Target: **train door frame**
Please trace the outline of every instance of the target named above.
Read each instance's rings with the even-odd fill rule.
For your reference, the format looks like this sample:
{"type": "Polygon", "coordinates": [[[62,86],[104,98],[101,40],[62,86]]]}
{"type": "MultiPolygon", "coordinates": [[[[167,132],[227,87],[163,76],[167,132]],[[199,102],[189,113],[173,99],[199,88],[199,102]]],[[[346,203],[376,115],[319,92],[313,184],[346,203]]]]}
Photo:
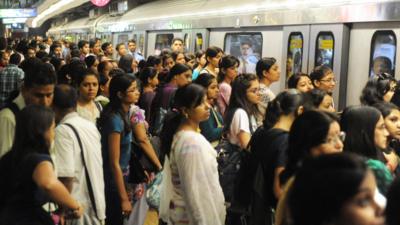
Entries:
{"type": "Polygon", "coordinates": [[[136,41],[136,50],[140,49],[139,53],[140,52],[146,59],[147,57],[147,32],[145,31],[135,31],[131,32],[131,36],[130,39],[132,39],[136,41]],[[142,34],[143,40],[143,45],[141,48],[140,44],[141,40],[140,41],[141,36],[142,34]],[[136,39],[135,37],[136,34],[136,39]]]}
{"type": "Polygon", "coordinates": [[[308,59],[308,71],[311,72],[315,67],[315,60],[317,52],[317,44],[318,38],[320,34],[332,33],[334,42],[333,45],[333,68],[330,68],[334,71],[336,82],[336,86],[333,95],[334,100],[335,104],[337,110],[341,110],[345,108],[346,104],[347,86],[347,77],[349,50],[350,35],[350,31],[349,27],[345,24],[322,24],[318,25],[311,25],[310,33],[310,37],[308,59]]]}

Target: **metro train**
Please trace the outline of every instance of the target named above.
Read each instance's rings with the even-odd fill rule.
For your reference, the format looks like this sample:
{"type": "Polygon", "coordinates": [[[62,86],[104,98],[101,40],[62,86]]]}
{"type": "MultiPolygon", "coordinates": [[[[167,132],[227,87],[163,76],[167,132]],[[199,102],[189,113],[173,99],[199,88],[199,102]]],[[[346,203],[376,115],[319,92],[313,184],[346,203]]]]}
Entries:
{"type": "Polygon", "coordinates": [[[59,38],[69,38],[75,41],[82,39],[87,40],[96,37],[112,42],[114,46],[129,39],[136,39],[139,50],[146,56],[157,54],[164,48],[170,47],[173,37],[183,38],[186,51],[192,52],[212,46],[220,46],[227,54],[240,55],[242,42],[249,42],[254,57],[275,57],[281,66],[281,81],[271,86],[272,90],[276,93],[285,88],[287,78],[292,74],[298,72],[310,73],[314,67],[324,64],[330,66],[334,71],[336,82],[334,93],[335,104],[339,110],[349,105],[359,104],[359,97],[363,87],[371,75],[380,72],[387,72],[400,79],[400,68],[396,67],[398,60],[396,56],[397,48],[397,38],[400,34],[400,0],[246,0],[161,0],[136,7],[121,16],[103,15],[95,19],[84,18],[56,27],[51,27],[47,34],[59,38]]]}

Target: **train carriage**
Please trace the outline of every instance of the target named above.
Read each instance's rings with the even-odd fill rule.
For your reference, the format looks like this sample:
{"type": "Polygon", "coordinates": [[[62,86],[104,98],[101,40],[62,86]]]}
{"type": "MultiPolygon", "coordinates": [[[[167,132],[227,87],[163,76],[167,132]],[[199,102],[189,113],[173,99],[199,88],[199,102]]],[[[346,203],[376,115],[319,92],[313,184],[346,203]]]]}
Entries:
{"type": "Polygon", "coordinates": [[[74,21],[61,27],[52,27],[47,35],[72,36],[76,42],[80,39],[88,39],[95,36],[116,44],[132,38],[136,40],[139,50],[146,56],[160,53],[162,49],[170,46],[173,38],[178,37],[183,38],[186,51],[193,52],[215,45],[223,48],[226,53],[240,57],[246,47],[255,60],[264,57],[275,57],[281,65],[281,81],[270,86],[275,93],[285,88],[287,77],[296,72],[310,73],[315,66],[327,65],[333,69],[337,83],[334,93],[335,104],[339,110],[348,105],[359,104],[359,95],[364,85],[370,76],[378,72],[389,72],[398,78],[397,57],[397,37],[400,31],[400,1],[322,0],[317,1],[293,0],[280,1],[276,0],[217,0],[163,0],[145,4],[132,9],[121,16],[104,15],[94,21],[87,18],[79,19],[80,23],[74,21]]]}

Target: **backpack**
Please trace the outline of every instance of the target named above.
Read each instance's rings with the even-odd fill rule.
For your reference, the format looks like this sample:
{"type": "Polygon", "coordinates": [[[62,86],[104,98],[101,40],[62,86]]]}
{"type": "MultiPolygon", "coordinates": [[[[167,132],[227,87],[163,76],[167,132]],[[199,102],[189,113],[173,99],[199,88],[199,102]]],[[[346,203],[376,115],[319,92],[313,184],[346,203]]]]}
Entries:
{"type": "MultiPolygon", "coordinates": [[[[218,154],[217,158],[218,166],[219,178],[220,184],[223,190],[225,201],[230,202],[233,200],[234,188],[239,171],[241,167],[242,159],[248,157],[249,152],[243,149],[239,146],[231,143],[225,138],[223,137],[219,144],[215,148],[218,154]]],[[[253,133],[253,130],[251,122],[251,118],[249,116],[249,124],[250,132],[253,133]]],[[[225,130],[226,133],[229,129],[225,130]]]]}
{"type": "Polygon", "coordinates": [[[175,92],[171,93],[170,100],[169,98],[168,108],[166,109],[160,106],[156,108],[153,116],[151,121],[151,125],[149,129],[150,133],[154,136],[159,136],[162,130],[164,123],[165,117],[170,109],[173,107],[173,102],[176,90],[175,92]]]}

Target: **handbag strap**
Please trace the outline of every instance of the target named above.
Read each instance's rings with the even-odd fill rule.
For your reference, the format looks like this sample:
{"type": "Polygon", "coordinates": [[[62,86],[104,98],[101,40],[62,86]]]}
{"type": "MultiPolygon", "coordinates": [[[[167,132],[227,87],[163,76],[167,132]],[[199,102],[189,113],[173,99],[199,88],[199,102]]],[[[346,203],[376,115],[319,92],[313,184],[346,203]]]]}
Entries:
{"type": "Polygon", "coordinates": [[[89,193],[90,200],[92,204],[92,206],[95,212],[96,217],[98,218],[94,195],[93,190],[92,184],[90,179],[83,151],[83,146],[79,135],[75,127],[70,124],[66,123],[63,123],[67,126],[71,128],[75,135],[78,141],[81,151],[81,156],[85,173],[86,180],[89,193]]]}

